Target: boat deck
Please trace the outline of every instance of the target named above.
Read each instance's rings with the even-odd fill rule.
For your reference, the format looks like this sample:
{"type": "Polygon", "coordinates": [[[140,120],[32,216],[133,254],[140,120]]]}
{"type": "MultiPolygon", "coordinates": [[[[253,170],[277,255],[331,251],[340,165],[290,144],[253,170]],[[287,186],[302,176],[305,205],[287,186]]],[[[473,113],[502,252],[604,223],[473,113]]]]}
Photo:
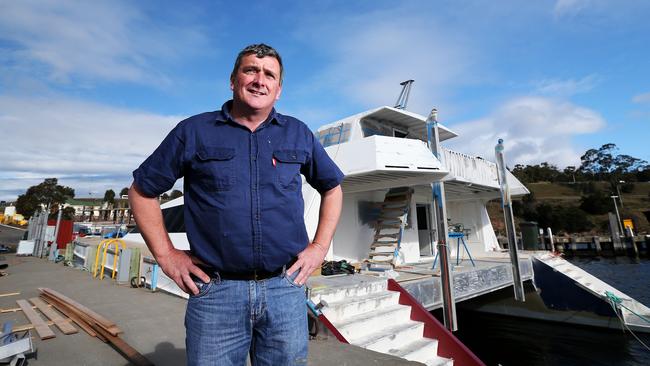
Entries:
{"type": "MultiPolygon", "coordinates": [[[[475,267],[466,258],[456,266],[456,259],[452,258],[454,292],[457,302],[469,299],[507,287],[512,285],[512,272],[510,260],[507,252],[505,253],[491,253],[484,257],[474,258],[475,267]]],[[[398,267],[393,274],[398,276],[394,279],[422,304],[427,310],[433,310],[442,306],[440,270],[438,264],[433,268],[433,261],[428,262],[409,264],[398,267]]],[[[369,282],[386,280],[385,273],[365,271],[361,274],[355,275],[320,276],[312,277],[308,280],[308,285],[315,294],[326,289],[360,286],[369,282]]],[[[524,281],[532,279],[533,274],[531,258],[532,252],[521,252],[520,257],[520,264],[521,276],[524,281]]]]}

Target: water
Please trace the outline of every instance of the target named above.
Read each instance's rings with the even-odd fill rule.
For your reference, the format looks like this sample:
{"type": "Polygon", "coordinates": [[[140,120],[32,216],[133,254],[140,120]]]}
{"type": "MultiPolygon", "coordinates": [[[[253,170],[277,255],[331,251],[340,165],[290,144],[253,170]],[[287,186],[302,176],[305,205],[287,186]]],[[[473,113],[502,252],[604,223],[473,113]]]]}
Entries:
{"type": "MultiPolygon", "coordinates": [[[[488,365],[566,365],[570,366],[585,365],[603,365],[646,366],[650,365],[650,351],[645,349],[628,331],[624,333],[620,330],[610,330],[572,325],[539,321],[480,313],[459,309],[458,315],[459,329],[456,335],[488,365]]],[[[608,258],[570,259],[571,262],[612,285],[645,305],[650,307],[650,260],[634,261],[626,257],[608,258]]],[[[637,333],[643,342],[650,346],[650,334],[637,333]]]]}

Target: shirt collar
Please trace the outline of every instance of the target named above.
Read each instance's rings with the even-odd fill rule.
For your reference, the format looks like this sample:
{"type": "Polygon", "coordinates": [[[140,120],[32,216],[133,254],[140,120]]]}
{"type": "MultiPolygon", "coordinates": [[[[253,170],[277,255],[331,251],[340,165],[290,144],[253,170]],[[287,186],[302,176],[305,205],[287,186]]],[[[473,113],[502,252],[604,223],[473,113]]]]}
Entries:
{"type": "MultiPolygon", "coordinates": [[[[232,99],[223,104],[221,109],[216,118],[216,122],[220,123],[224,123],[228,121],[234,121],[230,114],[230,112],[232,105],[232,99]]],[[[269,122],[274,122],[280,125],[284,125],[285,121],[280,114],[276,112],[275,108],[272,108],[271,112],[267,118],[262,124],[269,122]]]]}

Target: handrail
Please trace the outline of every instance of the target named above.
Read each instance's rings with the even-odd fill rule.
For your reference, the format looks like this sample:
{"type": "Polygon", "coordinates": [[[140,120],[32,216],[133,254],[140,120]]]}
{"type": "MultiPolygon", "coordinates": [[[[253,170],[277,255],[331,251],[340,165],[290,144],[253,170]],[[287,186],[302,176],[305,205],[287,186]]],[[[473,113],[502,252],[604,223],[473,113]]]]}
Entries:
{"type": "Polygon", "coordinates": [[[100,241],[95,254],[95,258],[92,269],[93,277],[94,278],[96,278],[98,269],[99,255],[102,250],[102,249],[106,243],[107,242],[113,239],[106,239],[101,241],[100,241]]]}
{"type": "Polygon", "coordinates": [[[103,252],[101,264],[101,270],[99,274],[101,280],[104,278],[104,274],[105,266],[107,258],[107,251],[111,244],[115,244],[114,256],[113,263],[113,268],[111,278],[114,279],[116,274],[117,268],[117,263],[119,255],[120,244],[122,245],[122,249],[126,249],[126,245],[124,241],[120,239],[114,238],[112,239],[108,239],[101,241],[99,245],[96,253],[95,262],[93,268],[93,278],[97,277],[99,253],[103,248],[103,252]]]}
{"type": "Polygon", "coordinates": [[[458,177],[463,179],[470,183],[480,184],[486,186],[498,188],[497,171],[496,164],[487,160],[451,150],[445,148],[441,148],[444,155],[445,166],[452,176],[458,177]]]}

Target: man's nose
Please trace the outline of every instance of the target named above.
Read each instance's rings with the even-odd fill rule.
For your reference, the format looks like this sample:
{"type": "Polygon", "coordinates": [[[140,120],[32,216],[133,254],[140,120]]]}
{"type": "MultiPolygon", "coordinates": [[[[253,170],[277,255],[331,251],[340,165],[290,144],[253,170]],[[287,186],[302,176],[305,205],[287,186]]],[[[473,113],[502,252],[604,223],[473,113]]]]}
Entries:
{"type": "Polygon", "coordinates": [[[253,78],[253,83],[256,85],[264,85],[264,78],[262,74],[263,73],[255,73],[254,80],[253,78]]]}

